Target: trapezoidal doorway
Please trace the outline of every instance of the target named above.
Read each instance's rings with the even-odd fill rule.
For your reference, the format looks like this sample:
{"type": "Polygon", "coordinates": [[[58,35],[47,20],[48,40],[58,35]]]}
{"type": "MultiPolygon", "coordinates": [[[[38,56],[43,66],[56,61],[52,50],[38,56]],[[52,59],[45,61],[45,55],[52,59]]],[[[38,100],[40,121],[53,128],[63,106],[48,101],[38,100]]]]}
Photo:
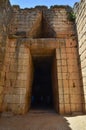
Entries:
{"type": "Polygon", "coordinates": [[[57,63],[56,59],[55,50],[51,50],[43,49],[45,50],[41,49],[39,54],[35,52],[38,51],[36,52],[40,51],[38,49],[35,51],[33,51],[31,50],[32,59],[33,67],[34,68],[33,71],[33,80],[31,90],[31,103],[30,108],[33,109],[39,109],[43,110],[54,109],[58,112],[59,112],[59,101],[58,96],[59,98],[58,93],[58,87],[57,80],[58,82],[57,75],[57,63]]]}
{"type": "Polygon", "coordinates": [[[52,68],[51,70],[52,66],[52,57],[45,57],[43,58],[38,58],[33,61],[34,63],[34,76],[32,88],[32,93],[31,104],[31,108],[36,109],[49,109],[53,108],[53,97],[52,84],[51,75],[52,71],[51,73],[52,68]]]}

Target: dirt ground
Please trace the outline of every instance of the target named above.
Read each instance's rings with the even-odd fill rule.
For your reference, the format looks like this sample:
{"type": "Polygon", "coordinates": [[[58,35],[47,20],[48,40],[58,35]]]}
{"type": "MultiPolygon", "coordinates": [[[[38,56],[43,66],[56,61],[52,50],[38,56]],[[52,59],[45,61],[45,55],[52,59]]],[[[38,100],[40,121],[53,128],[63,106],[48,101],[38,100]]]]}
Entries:
{"type": "Polygon", "coordinates": [[[0,130],[86,130],[86,115],[82,115],[70,116],[72,117],[68,116],[63,116],[59,115],[53,111],[51,110],[31,110],[30,112],[25,115],[13,115],[13,114],[8,112],[8,113],[6,112],[0,115],[0,130]]]}

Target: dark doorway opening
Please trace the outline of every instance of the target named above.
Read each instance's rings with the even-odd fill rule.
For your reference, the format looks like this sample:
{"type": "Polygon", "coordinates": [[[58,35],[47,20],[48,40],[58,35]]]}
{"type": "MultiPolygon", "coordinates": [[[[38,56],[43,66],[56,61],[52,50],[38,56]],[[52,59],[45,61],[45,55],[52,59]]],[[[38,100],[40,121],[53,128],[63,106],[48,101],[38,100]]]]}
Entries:
{"type": "Polygon", "coordinates": [[[34,77],[32,89],[32,95],[31,102],[31,106],[34,110],[34,108],[37,109],[49,109],[53,108],[53,98],[52,85],[51,74],[52,70],[51,72],[52,68],[52,57],[47,57],[49,58],[43,58],[35,59],[34,62],[34,77]]]}

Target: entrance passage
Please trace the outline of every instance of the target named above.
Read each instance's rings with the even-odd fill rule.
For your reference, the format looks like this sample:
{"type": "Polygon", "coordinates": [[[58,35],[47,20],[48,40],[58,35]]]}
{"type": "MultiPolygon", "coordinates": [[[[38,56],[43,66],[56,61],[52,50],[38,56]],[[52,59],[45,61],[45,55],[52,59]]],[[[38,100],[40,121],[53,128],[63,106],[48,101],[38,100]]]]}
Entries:
{"type": "Polygon", "coordinates": [[[47,58],[43,58],[35,59],[34,62],[34,77],[32,89],[32,95],[31,106],[32,108],[43,109],[49,109],[53,107],[53,99],[52,84],[51,76],[52,64],[52,57],[47,57],[49,58],[45,57],[47,58]]]}

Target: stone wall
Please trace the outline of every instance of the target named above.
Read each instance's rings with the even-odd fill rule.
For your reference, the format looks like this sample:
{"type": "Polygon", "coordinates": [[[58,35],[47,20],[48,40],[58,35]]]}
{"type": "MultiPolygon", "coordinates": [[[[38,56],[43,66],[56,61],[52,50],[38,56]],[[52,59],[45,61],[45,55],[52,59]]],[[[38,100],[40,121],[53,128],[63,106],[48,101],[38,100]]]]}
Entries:
{"type": "MultiPolygon", "coordinates": [[[[70,21],[68,18],[69,13],[71,12],[71,8],[67,6],[59,6],[56,8],[46,9],[40,9],[36,8],[31,10],[32,9],[20,9],[19,6],[14,6],[11,8],[9,1],[0,0],[0,4],[1,14],[0,25],[2,30],[0,33],[0,39],[1,51],[2,52],[0,59],[0,63],[2,63],[1,67],[0,88],[0,111],[11,111],[18,114],[24,114],[29,110],[31,102],[31,94],[33,79],[34,70],[33,66],[34,58],[38,57],[42,58],[44,57],[53,56],[52,76],[52,80],[53,86],[52,84],[54,95],[54,104],[57,112],[61,114],[71,113],[78,112],[83,112],[84,106],[84,97],[83,88],[81,80],[81,73],[79,61],[78,46],[76,31],[74,21],[70,21]],[[11,12],[13,17],[11,19],[11,12]]],[[[83,78],[83,83],[85,83],[85,78],[83,78]]],[[[81,46],[85,46],[84,42],[81,46]]],[[[83,77],[85,77],[83,73],[82,72],[83,77]]],[[[81,54],[85,53],[83,51],[81,54]]],[[[80,64],[83,66],[84,64],[80,64]]],[[[85,92],[85,86],[84,89],[85,92]]]]}
{"type": "Polygon", "coordinates": [[[85,113],[86,111],[86,1],[85,0],[81,0],[80,3],[76,3],[74,7],[74,11],[76,15],[76,24],[77,28],[78,40],[79,53],[80,57],[81,69],[82,73],[83,87],[84,95],[85,109],[85,113]]]}
{"type": "Polygon", "coordinates": [[[59,99],[58,86],[57,73],[57,66],[56,53],[55,53],[53,58],[52,69],[52,83],[53,97],[53,101],[54,107],[57,113],[59,112],[59,99]]]}
{"type": "Polygon", "coordinates": [[[38,37],[38,36],[40,33],[41,25],[42,15],[41,11],[37,10],[33,10],[32,8],[32,10],[28,9],[20,9],[20,7],[18,6],[14,6],[12,7],[13,11],[13,18],[11,19],[11,23],[9,28],[10,30],[9,29],[9,34],[10,36],[13,35],[21,37],[38,37]]]}
{"type": "Polygon", "coordinates": [[[66,41],[62,41],[60,44],[62,45],[58,48],[56,48],[56,52],[57,66],[57,73],[58,85],[59,101],[59,110],[61,114],[67,113],[82,112],[83,110],[83,89],[82,85],[80,81],[80,73],[79,58],[77,45],[77,41],[72,39],[66,39],[66,41]]]}
{"type": "Polygon", "coordinates": [[[2,108],[2,111],[11,111],[18,114],[22,114],[27,112],[29,110],[30,106],[31,98],[31,94],[33,78],[34,71],[33,70],[33,61],[32,56],[34,57],[40,56],[41,58],[46,56],[53,55],[54,57],[52,69],[52,77],[54,97],[54,104],[57,112],[61,114],[71,113],[76,112],[82,112],[83,110],[83,88],[81,85],[80,78],[79,60],[77,48],[77,44],[76,40],[70,39],[58,39],[30,39],[18,39],[14,38],[16,39],[9,39],[7,43],[5,60],[4,63],[3,71],[4,81],[3,94],[2,103],[0,107],[2,108]],[[55,52],[56,49],[56,54],[55,52]]]}
{"type": "Polygon", "coordinates": [[[49,26],[51,30],[50,29],[48,33],[52,32],[51,33],[50,37],[63,38],[67,38],[71,37],[76,34],[73,21],[69,20],[68,15],[69,17],[69,15],[72,10],[71,8],[67,6],[63,6],[63,7],[58,6],[57,8],[52,8],[48,10],[45,10],[43,14],[43,16],[45,20],[48,24],[48,26],[49,26]]]}
{"type": "Polygon", "coordinates": [[[13,18],[11,20],[9,35],[10,37],[14,35],[14,36],[18,37],[22,37],[37,38],[51,38],[55,37],[60,38],[65,38],[74,36],[76,34],[73,22],[69,20],[68,16],[72,9],[68,6],[64,6],[62,7],[58,6],[58,8],[54,8],[48,9],[43,10],[38,8],[30,9],[20,9],[20,7],[18,6],[14,6],[12,7],[13,11],[13,18]]]}
{"type": "Polygon", "coordinates": [[[1,110],[3,94],[3,87],[5,87],[4,84],[4,76],[2,70],[3,72],[4,59],[5,57],[6,45],[8,37],[8,32],[9,24],[11,17],[11,6],[8,0],[0,0],[0,110],[1,110]]]}
{"type": "Polygon", "coordinates": [[[7,45],[6,52],[5,60],[4,65],[4,69],[3,73],[5,78],[4,84],[5,84],[3,99],[3,105],[2,103],[3,110],[8,111],[14,111],[12,112],[22,114],[29,110],[30,106],[31,91],[33,75],[33,69],[32,60],[30,52],[30,50],[22,44],[21,40],[15,39],[11,39],[13,40],[9,40],[7,45]]]}

